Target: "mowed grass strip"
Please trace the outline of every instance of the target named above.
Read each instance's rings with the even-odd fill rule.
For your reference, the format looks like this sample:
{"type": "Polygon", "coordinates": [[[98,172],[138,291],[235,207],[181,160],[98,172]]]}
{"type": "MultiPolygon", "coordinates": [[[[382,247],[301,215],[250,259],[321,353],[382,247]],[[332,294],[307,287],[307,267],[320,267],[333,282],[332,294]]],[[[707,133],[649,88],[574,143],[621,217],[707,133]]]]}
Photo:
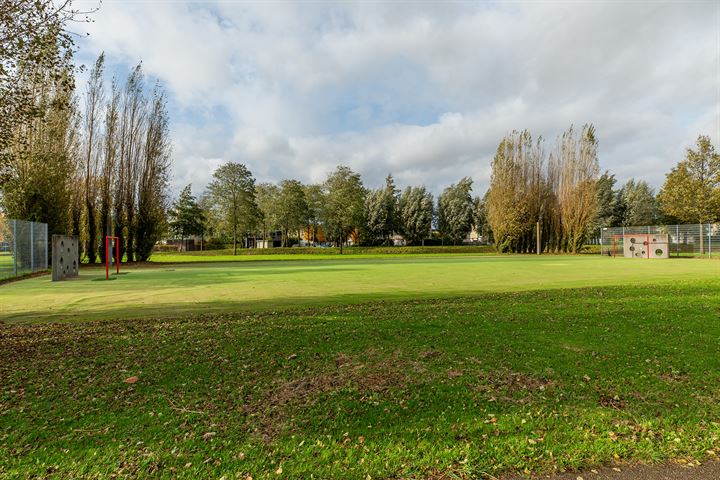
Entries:
{"type": "Polygon", "coordinates": [[[126,477],[259,478],[439,478],[446,474],[468,479],[514,472],[585,468],[611,461],[654,461],[711,456],[720,445],[720,283],[717,279],[658,286],[650,285],[482,294],[464,298],[393,301],[276,312],[195,315],[157,321],[151,319],[68,324],[10,325],[0,327],[0,476],[21,478],[50,475],[76,478],[115,474],[126,477]]]}
{"type": "Polygon", "coordinates": [[[0,286],[0,322],[76,321],[152,317],[169,317],[196,312],[258,311],[292,307],[338,305],[392,299],[432,298],[494,292],[618,285],[663,284],[717,278],[720,274],[720,262],[709,260],[675,259],[664,261],[644,261],[583,256],[436,256],[408,255],[399,257],[375,256],[334,259],[315,254],[311,260],[165,265],[122,266],[122,274],[105,282],[105,268],[82,267],[79,279],[53,283],[48,276],[0,286]]]}

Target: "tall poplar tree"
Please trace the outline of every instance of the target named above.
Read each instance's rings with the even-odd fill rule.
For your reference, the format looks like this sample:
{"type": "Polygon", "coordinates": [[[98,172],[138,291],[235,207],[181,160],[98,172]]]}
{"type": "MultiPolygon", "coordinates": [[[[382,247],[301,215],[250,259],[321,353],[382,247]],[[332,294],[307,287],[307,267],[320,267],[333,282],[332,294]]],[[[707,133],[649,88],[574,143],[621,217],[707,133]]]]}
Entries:
{"type": "Polygon", "coordinates": [[[438,229],[442,235],[454,244],[462,241],[472,229],[473,219],[473,200],[471,195],[472,187],[472,181],[469,177],[465,177],[457,183],[446,188],[438,198],[438,229]]]}
{"type": "Polygon", "coordinates": [[[432,194],[426,190],[424,186],[407,187],[400,196],[398,203],[399,225],[399,229],[405,240],[414,245],[420,244],[431,235],[433,215],[434,211],[432,194]]]}

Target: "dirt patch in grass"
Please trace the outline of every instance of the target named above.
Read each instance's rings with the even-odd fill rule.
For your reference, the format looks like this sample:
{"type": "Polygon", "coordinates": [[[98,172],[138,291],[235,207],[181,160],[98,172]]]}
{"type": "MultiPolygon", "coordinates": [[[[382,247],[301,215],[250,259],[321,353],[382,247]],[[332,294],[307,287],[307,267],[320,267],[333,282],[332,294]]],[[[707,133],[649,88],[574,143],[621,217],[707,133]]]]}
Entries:
{"type": "Polygon", "coordinates": [[[615,409],[620,410],[624,409],[626,407],[626,403],[623,399],[616,395],[615,396],[607,395],[600,395],[599,402],[600,406],[607,408],[611,408],[615,409]]]}
{"type": "Polygon", "coordinates": [[[406,372],[408,367],[407,363],[399,361],[396,353],[379,361],[367,362],[361,362],[341,353],[335,360],[337,367],[334,373],[311,376],[280,382],[270,393],[265,403],[271,406],[280,406],[291,405],[306,406],[312,404],[317,398],[321,394],[346,388],[354,390],[361,394],[376,393],[381,393],[391,388],[404,386],[408,380],[406,372]]]}
{"type": "Polygon", "coordinates": [[[442,352],[435,350],[428,350],[420,353],[420,357],[424,359],[431,359],[439,357],[442,353],[442,352]]]}
{"type": "Polygon", "coordinates": [[[296,411],[310,407],[320,400],[323,395],[344,390],[356,394],[362,399],[370,395],[383,394],[392,389],[402,388],[411,382],[407,373],[417,368],[412,363],[400,359],[397,351],[386,357],[378,357],[377,351],[369,351],[362,355],[354,357],[341,353],[334,358],[336,369],[331,373],[324,373],[287,380],[276,381],[263,398],[246,406],[245,413],[257,420],[259,425],[255,432],[266,442],[270,442],[286,425],[296,411]]]}
{"type": "Polygon", "coordinates": [[[542,391],[558,385],[556,381],[534,375],[504,370],[492,372],[482,372],[479,376],[481,383],[477,388],[482,391],[490,390],[497,391],[506,391],[509,393],[515,393],[523,391],[542,391]]]}
{"type": "Polygon", "coordinates": [[[678,460],[670,463],[659,465],[629,465],[621,464],[579,472],[570,472],[552,475],[511,475],[499,477],[503,480],[576,480],[580,478],[584,480],[706,480],[715,480],[720,477],[720,462],[714,461],[703,462],[678,460]]]}
{"type": "Polygon", "coordinates": [[[668,383],[687,382],[690,377],[686,374],[673,372],[669,373],[665,373],[658,376],[664,382],[668,383]]]}

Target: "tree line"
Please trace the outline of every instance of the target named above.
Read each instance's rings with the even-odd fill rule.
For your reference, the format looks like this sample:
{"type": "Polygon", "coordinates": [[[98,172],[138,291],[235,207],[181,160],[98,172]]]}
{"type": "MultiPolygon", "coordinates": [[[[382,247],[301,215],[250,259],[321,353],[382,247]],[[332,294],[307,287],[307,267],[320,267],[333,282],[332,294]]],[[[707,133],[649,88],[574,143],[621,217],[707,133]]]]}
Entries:
{"type": "Polygon", "coordinates": [[[395,234],[401,235],[409,245],[420,245],[428,241],[452,244],[462,243],[473,229],[485,240],[493,243],[499,252],[535,252],[538,244],[544,252],[578,252],[603,227],[664,224],[681,222],[704,223],[720,220],[720,161],[708,137],[699,136],[696,149],[688,149],[686,157],[667,176],[666,183],[657,195],[648,182],[631,179],[618,188],[615,175],[607,171],[600,173],[596,132],[591,124],[578,129],[570,127],[560,136],[547,156],[542,138],[533,139],[529,131],[513,131],[501,140],[493,159],[490,186],[482,197],[473,196],[472,180],[467,177],[444,189],[437,199],[422,185],[398,189],[391,174],[378,189],[366,189],[360,175],[346,166],[338,166],[321,184],[305,184],[292,179],[274,183],[257,183],[246,165],[230,162],[217,169],[206,191],[196,200],[189,184],[169,211],[171,232],[183,238],[195,235],[210,235],[232,244],[235,249],[249,246],[248,238],[268,240],[273,232],[280,232],[282,247],[305,238],[309,243],[318,242],[318,233],[322,233],[325,241],[341,247],[348,242],[365,245],[391,245],[395,234]]]}
{"type": "Polygon", "coordinates": [[[72,36],[66,29],[67,22],[86,21],[87,13],[72,8],[72,1],[56,2],[51,1],[19,2],[3,0],[0,10],[0,54],[3,62],[0,71],[0,114],[0,205],[8,216],[47,223],[49,233],[80,235],[87,262],[105,261],[104,236],[109,235],[119,236],[121,254],[127,261],[147,260],[158,239],[165,233],[171,154],[166,96],[160,85],[149,86],[139,63],[123,80],[113,78],[109,87],[104,83],[105,55],[101,54],[90,70],[87,84],[81,92],[76,87],[77,68],[72,63],[74,48],[72,36]]]}
{"type": "Polygon", "coordinates": [[[372,190],[365,187],[360,175],[347,166],[339,166],[320,184],[304,184],[297,180],[289,179],[277,183],[258,183],[245,165],[229,162],[216,169],[206,191],[197,199],[192,194],[190,185],[185,187],[169,212],[169,225],[172,233],[182,238],[191,236],[212,235],[232,243],[235,254],[239,245],[246,248],[248,238],[269,239],[273,232],[280,232],[282,246],[289,246],[303,237],[311,244],[323,240],[343,248],[348,241],[358,244],[392,244],[392,236],[399,232],[410,244],[421,244],[430,237],[435,213],[446,211],[448,229],[443,230],[451,241],[459,241],[471,229],[474,200],[469,197],[469,179],[447,188],[440,197],[436,208],[432,195],[424,186],[408,187],[402,192],[396,188],[393,177],[389,174],[382,188],[372,190]],[[462,234],[449,230],[450,227],[463,230],[462,234]],[[459,226],[456,217],[462,216],[463,226],[459,226]]]}

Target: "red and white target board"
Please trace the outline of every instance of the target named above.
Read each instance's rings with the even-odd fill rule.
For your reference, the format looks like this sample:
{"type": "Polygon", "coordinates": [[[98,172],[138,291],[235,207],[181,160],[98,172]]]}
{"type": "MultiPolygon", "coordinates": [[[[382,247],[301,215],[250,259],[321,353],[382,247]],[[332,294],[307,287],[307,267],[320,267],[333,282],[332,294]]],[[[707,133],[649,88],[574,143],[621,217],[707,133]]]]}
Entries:
{"type": "Polygon", "coordinates": [[[670,246],[668,234],[641,234],[636,234],[612,235],[613,244],[612,251],[614,256],[621,254],[626,258],[643,259],[668,259],[670,246]]]}

